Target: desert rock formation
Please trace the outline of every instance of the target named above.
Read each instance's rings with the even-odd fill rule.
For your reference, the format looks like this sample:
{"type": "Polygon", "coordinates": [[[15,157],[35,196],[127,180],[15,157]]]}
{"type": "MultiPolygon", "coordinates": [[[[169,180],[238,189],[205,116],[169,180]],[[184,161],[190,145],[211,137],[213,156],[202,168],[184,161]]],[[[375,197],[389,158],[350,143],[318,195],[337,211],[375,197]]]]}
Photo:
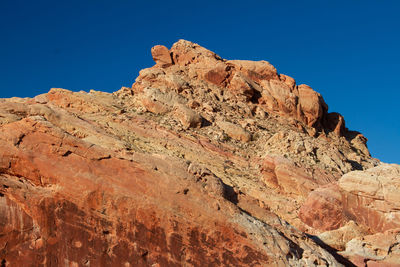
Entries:
{"type": "Polygon", "coordinates": [[[74,92],[57,88],[33,98],[0,99],[0,245],[0,258],[3,266],[23,266],[29,263],[35,266],[286,266],[325,266],[394,264],[398,258],[399,198],[400,169],[398,165],[383,164],[371,157],[362,134],[346,129],[343,116],[330,112],[322,96],[307,85],[297,85],[294,79],[279,72],[267,61],[225,60],[202,46],[180,39],[171,49],[158,45],[150,50],[156,65],[141,71],[134,84],[113,93],[97,92],[74,92]],[[380,241],[384,234],[385,242],[380,241]]]}

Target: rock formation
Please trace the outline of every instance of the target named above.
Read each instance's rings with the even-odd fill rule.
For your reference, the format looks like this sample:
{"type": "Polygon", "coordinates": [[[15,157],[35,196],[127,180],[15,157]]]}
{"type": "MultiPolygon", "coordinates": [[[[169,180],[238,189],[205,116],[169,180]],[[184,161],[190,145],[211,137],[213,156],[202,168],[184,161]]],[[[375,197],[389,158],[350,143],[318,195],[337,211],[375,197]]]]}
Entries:
{"type": "Polygon", "coordinates": [[[267,61],[226,60],[199,45],[180,39],[171,49],[158,45],[150,50],[156,65],[141,71],[132,87],[123,87],[117,92],[75,92],[54,88],[47,93],[31,98],[0,99],[0,258],[2,266],[153,266],[325,266],[391,264],[398,262],[399,196],[400,166],[381,163],[370,156],[364,136],[345,127],[344,117],[337,113],[330,113],[322,96],[307,85],[297,85],[294,79],[279,72],[267,61]]]}

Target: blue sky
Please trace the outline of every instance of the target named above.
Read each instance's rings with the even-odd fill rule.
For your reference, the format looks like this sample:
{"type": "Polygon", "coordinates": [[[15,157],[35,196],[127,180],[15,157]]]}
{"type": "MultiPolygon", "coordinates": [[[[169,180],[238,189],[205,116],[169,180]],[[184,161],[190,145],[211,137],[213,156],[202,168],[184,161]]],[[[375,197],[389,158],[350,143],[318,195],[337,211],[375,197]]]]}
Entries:
{"type": "Polygon", "coordinates": [[[329,106],[330,111],[340,112],[345,118],[349,129],[361,131],[369,140],[368,145],[373,156],[385,162],[400,163],[400,120],[399,116],[400,86],[400,1],[336,1],[330,0],[306,1],[145,1],[73,1],[40,1],[0,0],[0,97],[29,97],[46,92],[52,87],[60,87],[76,91],[93,89],[111,92],[132,84],[140,69],[153,65],[149,49],[156,44],[163,44],[169,47],[176,41],[182,38],[198,43],[228,59],[268,60],[281,72],[294,77],[298,83],[306,83],[322,94],[329,106]]]}

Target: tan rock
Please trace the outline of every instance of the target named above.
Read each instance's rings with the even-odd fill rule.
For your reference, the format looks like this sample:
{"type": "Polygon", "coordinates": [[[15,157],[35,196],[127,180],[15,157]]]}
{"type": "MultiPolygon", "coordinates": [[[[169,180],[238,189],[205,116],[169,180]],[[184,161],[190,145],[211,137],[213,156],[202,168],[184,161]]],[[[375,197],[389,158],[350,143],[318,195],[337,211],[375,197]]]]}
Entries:
{"type": "Polygon", "coordinates": [[[366,236],[353,239],[346,244],[346,250],[340,254],[351,258],[357,256],[362,258],[363,263],[367,263],[367,266],[399,266],[400,260],[400,249],[399,245],[400,235],[400,229],[394,229],[392,230],[386,231],[383,233],[379,233],[372,235],[366,235],[366,236]]]}
{"type": "Polygon", "coordinates": [[[193,110],[181,104],[177,104],[174,108],[174,117],[179,120],[185,129],[187,129],[191,127],[194,128],[200,128],[202,123],[202,117],[199,115],[193,110]]]}
{"type": "Polygon", "coordinates": [[[236,140],[243,142],[248,142],[251,140],[251,136],[250,133],[249,133],[238,125],[236,125],[232,123],[224,121],[218,121],[216,122],[218,126],[221,130],[222,130],[230,137],[236,140]]]}
{"type": "Polygon", "coordinates": [[[279,76],[280,80],[284,82],[286,84],[291,88],[294,89],[296,85],[296,84],[295,80],[291,77],[283,74],[279,74],[279,76]]]}
{"type": "Polygon", "coordinates": [[[303,169],[295,166],[290,160],[277,156],[266,156],[263,162],[261,171],[263,175],[263,178],[266,184],[274,188],[279,188],[287,193],[305,197],[311,191],[318,187],[318,183],[314,181],[312,175],[308,173],[303,169]]]}
{"type": "Polygon", "coordinates": [[[318,238],[323,242],[333,248],[341,251],[345,250],[347,243],[351,240],[355,238],[359,238],[364,236],[368,234],[368,232],[360,227],[353,221],[349,221],[343,226],[335,230],[324,232],[318,235],[318,238]]]}
{"type": "Polygon", "coordinates": [[[184,40],[179,40],[178,42],[174,43],[170,51],[172,53],[173,61],[177,64],[181,66],[186,66],[192,64],[200,63],[207,66],[213,66],[217,64],[221,59],[219,56],[209,50],[194,43],[184,40]]]}
{"type": "Polygon", "coordinates": [[[235,72],[231,78],[231,79],[227,88],[229,90],[236,96],[240,98],[241,96],[244,101],[244,102],[248,102],[253,96],[255,94],[256,86],[253,82],[248,79],[242,74],[239,72],[235,72]]]}

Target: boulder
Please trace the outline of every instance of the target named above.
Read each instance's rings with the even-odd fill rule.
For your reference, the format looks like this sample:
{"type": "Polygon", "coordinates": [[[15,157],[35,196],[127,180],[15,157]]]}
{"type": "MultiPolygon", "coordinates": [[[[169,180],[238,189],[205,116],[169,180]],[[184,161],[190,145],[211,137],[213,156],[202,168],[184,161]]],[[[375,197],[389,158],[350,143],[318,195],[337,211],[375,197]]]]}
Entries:
{"type": "Polygon", "coordinates": [[[222,121],[217,121],[216,123],[219,128],[224,131],[227,135],[233,139],[243,142],[247,142],[251,141],[251,137],[250,133],[238,125],[234,124],[230,122],[222,121]]]}
{"type": "Polygon", "coordinates": [[[172,65],[173,63],[170,53],[167,47],[161,45],[157,45],[153,47],[152,46],[151,52],[153,59],[156,63],[158,65],[162,67],[168,67],[172,65]]]}
{"type": "Polygon", "coordinates": [[[174,108],[174,117],[181,122],[182,126],[186,129],[191,128],[200,128],[202,124],[202,117],[193,110],[184,105],[180,104],[176,104],[174,108]]]}

